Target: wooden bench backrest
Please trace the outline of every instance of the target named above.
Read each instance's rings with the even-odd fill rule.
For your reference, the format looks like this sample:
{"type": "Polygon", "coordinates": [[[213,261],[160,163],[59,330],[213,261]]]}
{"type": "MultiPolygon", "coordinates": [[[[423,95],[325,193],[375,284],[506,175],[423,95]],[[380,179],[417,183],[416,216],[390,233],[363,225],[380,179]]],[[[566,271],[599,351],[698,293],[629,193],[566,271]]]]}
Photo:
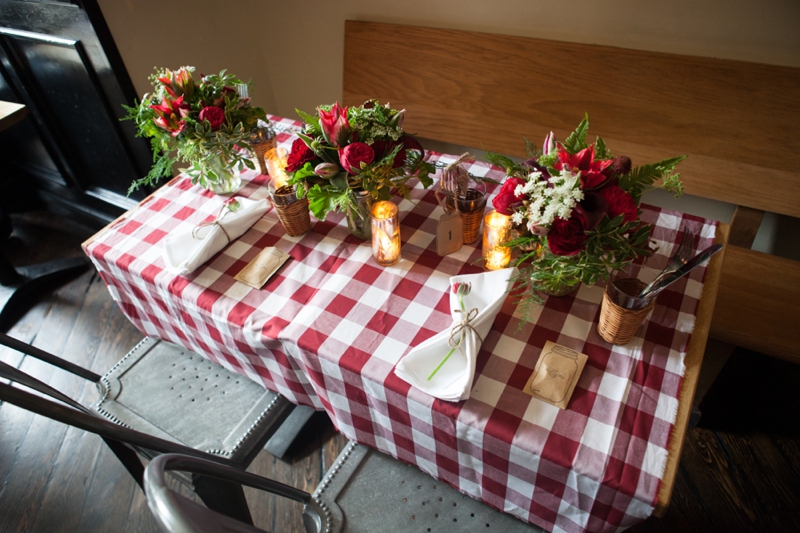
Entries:
{"type": "Polygon", "coordinates": [[[345,38],[343,103],[354,106],[372,98],[407,110],[404,129],[425,138],[523,157],[525,137],[539,145],[551,129],[562,141],[588,111],[591,141],[599,133],[616,155],[628,155],[636,165],[683,153],[690,157],[679,166],[686,193],[736,205],[729,243],[736,246],[725,257],[717,307],[712,324],[712,335],[718,339],[800,363],[800,330],[796,326],[800,287],[782,282],[800,280],[800,263],[749,250],[765,210],[800,218],[800,69],[702,57],[698,57],[463,31],[355,21],[346,21],[345,38]],[[765,284],[764,272],[772,272],[778,279],[765,284]],[[760,312],[772,308],[791,310],[787,313],[760,312]]]}
{"type": "Polygon", "coordinates": [[[590,115],[590,140],[598,133],[615,154],[630,156],[635,164],[680,154],[691,156],[679,167],[688,194],[800,218],[800,69],[734,61],[463,31],[355,21],[345,22],[344,103],[353,106],[371,98],[407,109],[405,129],[422,137],[524,157],[524,137],[539,145],[551,129],[561,140],[576,127],[586,111],[590,115]]]}

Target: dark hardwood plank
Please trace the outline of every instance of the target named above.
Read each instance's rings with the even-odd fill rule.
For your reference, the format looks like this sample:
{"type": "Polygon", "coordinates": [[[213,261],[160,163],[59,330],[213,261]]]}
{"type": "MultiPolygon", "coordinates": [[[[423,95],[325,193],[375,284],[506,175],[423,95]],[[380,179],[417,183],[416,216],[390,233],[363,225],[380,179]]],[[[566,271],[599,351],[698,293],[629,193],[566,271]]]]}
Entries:
{"type": "MultiPolygon", "coordinates": [[[[0,516],[0,531],[25,531],[31,528],[46,492],[46,487],[55,467],[61,445],[66,433],[66,426],[25,412],[16,416],[31,418],[31,423],[13,459],[13,463],[3,480],[3,487],[0,497],[12,499],[14,503],[8,513],[0,516]]],[[[50,310],[34,340],[36,346],[55,354],[62,354],[77,317],[75,309],[79,307],[86,294],[85,276],[57,290],[50,310]]],[[[21,363],[22,370],[35,376],[74,398],[83,380],[26,356],[21,363]]]]}
{"type": "Polygon", "coordinates": [[[800,479],[786,461],[779,449],[775,448],[770,438],[764,434],[756,433],[745,435],[735,435],[727,433],[718,435],[729,456],[743,487],[752,495],[756,506],[755,528],[759,531],[800,531],[800,511],[796,506],[800,496],[800,479]]]}

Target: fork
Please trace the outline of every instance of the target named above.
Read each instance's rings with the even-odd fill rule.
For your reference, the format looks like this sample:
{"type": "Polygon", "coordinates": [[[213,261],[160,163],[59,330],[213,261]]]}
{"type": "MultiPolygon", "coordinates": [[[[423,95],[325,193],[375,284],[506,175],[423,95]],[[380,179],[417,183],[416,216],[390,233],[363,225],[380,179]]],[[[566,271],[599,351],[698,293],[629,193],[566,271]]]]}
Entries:
{"type": "Polygon", "coordinates": [[[649,284],[640,292],[640,296],[646,293],[654,286],[662,280],[673,273],[685,264],[691,258],[694,246],[696,235],[684,226],[677,249],[670,258],[666,267],[657,275],[653,281],[649,284]]]}

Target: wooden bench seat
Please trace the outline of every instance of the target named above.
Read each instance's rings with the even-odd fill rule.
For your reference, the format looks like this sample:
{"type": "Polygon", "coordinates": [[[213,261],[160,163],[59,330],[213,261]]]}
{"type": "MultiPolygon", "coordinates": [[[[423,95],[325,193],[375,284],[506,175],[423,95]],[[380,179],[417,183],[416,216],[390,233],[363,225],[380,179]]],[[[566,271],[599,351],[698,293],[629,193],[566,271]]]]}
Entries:
{"type": "Polygon", "coordinates": [[[800,363],[800,343],[785,325],[799,322],[796,290],[761,291],[764,275],[796,281],[800,272],[800,262],[764,255],[758,258],[759,269],[739,267],[752,243],[765,211],[800,218],[800,137],[796,134],[800,116],[800,69],[738,61],[454,30],[354,21],[345,22],[344,104],[357,105],[372,97],[407,110],[405,129],[421,137],[523,157],[525,137],[538,144],[551,129],[563,140],[588,111],[591,134],[600,134],[612,150],[637,162],[648,162],[683,153],[690,157],[679,166],[686,193],[739,206],[731,222],[731,265],[724,269],[720,299],[725,308],[714,314],[712,336],[764,353],[800,363]],[[735,298],[734,290],[748,291],[746,301],[735,298]]]}

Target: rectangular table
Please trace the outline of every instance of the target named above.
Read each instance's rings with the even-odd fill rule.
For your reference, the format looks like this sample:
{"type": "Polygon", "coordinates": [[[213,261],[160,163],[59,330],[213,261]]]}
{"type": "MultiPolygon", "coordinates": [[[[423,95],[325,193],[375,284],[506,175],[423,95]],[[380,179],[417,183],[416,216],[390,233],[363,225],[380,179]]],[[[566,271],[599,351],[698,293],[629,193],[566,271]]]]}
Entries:
{"type": "MultiPolygon", "coordinates": [[[[609,531],[639,522],[668,503],[716,293],[719,256],[706,268],[699,268],[660,295],[656,307],[632,342],[620,348],[604,342],[595,331],[603,287],[582,287],[569,297],[549,297],[530,323],[521,322],[512,298],[507,299],[482,347],[470,399],[452,404],[431,397],[396,377],[392,368],[412,347],[450,326],[449,276],[480,272],[480,241],[444,258],[436,255],[435,230],[441,211],[432,191],[415,186],[409,200],[398,200],[402,232],[402,260],[394,267],[380,268],[371,257],[371,246],[349,235],[343,215],[332,214],[303,237],[287,237],[274,211],[270,211],[247,232],[191,275],[177,276],[165,270],[160,242],[172,231],[184,231],[214,217],[225,199],[200,188],[180,175],[83,245],[121,309],[144,334],[180,344],[301,404],[325,410],[343,435],[404,460],[494,507],[553,531],[609,531]],[[560,410],[521,392],[548,339],[589,355],[567,410],[560,410]],[[260,291],[232,279],[262,248],[277,246],[292,257],[260,291]],[[682,378],[687,367],[692,370],[682,388],[682,378]]],[[[697,250],[725,237],[725,225],[684,214],[645,206],[643,218],[655,224],[653,237],[660,249],[647,263],[655,267],[665,265],[682,224],[698,232],[697,250]]],[[[266,197],[266,177],[246,171],[241,196],[266,197]]],[[[502,172],[480,162],[469,166],[470,173],[502,180],[502,172]]],[[[449,162],[456,157],[430,153],[429,161],[449,162]]],[[[281,132],[278,142],[288,149],[294,137],[281,132]]],[[[295,121],[271,117],[281,127],[298,127],[295,121]]]]}

